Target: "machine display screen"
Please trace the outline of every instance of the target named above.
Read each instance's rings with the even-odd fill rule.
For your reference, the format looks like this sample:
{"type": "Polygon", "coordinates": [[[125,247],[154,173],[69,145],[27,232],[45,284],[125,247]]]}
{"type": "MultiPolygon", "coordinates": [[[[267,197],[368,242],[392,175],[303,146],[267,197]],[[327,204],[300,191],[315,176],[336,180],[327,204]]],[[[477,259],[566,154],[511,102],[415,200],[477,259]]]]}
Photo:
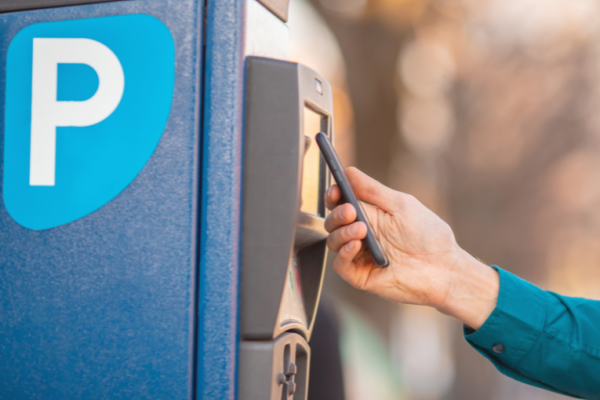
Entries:
{"type": "Polygon", "coordinates": [[[314,111],[308,107],[304,107],[304,134],[306,139],[303,170],[302,189],[302,200],[301,211],[307,213],[318,216],[322,216],[323,210],[319,209],[320,201],[320,194],[323,187],[324,174],[322,170],[321,161],[321,154],[315,140],[316,134],[322,131],[326,131],[326,117],[314,111]]]}

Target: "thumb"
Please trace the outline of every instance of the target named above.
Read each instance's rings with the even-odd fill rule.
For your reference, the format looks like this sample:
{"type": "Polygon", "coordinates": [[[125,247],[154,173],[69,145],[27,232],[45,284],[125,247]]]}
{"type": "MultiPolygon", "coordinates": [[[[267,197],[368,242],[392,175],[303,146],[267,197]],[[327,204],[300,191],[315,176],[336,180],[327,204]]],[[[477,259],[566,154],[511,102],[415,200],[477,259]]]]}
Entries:
{"type": "Polygon", "coordinates": [[[396,203],[395,199],[397,195],[397,192],[382,184],[354,167],[350,167],[345,170],[346,174],[359,198],[378,207],[387,212],[392,212],[395,207],[396,203]]]}

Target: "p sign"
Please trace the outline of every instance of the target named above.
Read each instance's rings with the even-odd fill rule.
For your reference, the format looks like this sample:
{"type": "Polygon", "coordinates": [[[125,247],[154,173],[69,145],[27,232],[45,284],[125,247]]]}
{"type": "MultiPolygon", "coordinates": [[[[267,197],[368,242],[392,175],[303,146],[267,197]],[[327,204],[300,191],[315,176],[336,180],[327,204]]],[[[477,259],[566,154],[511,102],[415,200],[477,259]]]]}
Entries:
{"type": "Polygon", "coordinates": [[[110,49],[98,41],[87,39],[43,38],[33,38],[33,45],[30,153],[30,186],[55,186],[56,128],[72,126],[83,127],[98,124],[112,114],[121,101],[124,89],[124,75],[122,67],[118,59],[110,49]],[[97,74],[99,83],[97,91],[90,99],[83,101],[57,101],[58,64],[79,64],[91,66],[97,74]]]}
{"type": "Polygon", "coordinates": [[[79,219],[102,207],[127,187],[143,169],[159,142],[165,128],[170,111],[175,77],[175,49],[172,37],[167,27],[157,19],[147,15],[127,15],[90,19],[42,23],[29,26],[18,33],[9,46],[7,61],[3,195],[5,206],[13,219],[26,228],[38,230],[53,228],[79,219]]]}

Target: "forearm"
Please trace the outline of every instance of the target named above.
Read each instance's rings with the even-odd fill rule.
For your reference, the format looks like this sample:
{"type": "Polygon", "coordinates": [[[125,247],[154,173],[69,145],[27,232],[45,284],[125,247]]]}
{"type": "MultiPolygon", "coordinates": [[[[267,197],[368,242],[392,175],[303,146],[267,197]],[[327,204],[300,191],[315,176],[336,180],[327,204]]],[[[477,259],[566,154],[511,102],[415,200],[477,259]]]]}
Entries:
{"type": "Polygon", "coordinates": [[[467,340],[483,355],[492,361],[501,372],[524,382],[574,396],[600,400],[600,342],[600,302],[564,297],[544,291],[504,271],[491,268],[478,261],[457,246],[451,227],[411,196],[391,190],[351,167],[347,172],[359,197],[370,203],[366,208],[375,229],[388,253],[391,262],[389,268],[381,268],[375,264],[367,248],[360,243],[366,234],[366,225],[355,221],[356,213],[344,205],[335,206],[341,198],[341,192],[335,186],[327,193],[328,208],[333,210],[327,217],[326,226],[329,233],[328,247],[337,254],[333,261],[333,268],[352,285],[401,303],[431,306],[460,320],[470,328],[466,330],[467,340]]]}
{"type": "Polygon", "coordinates": [[[600,326],[600,302],[590,300],[567,297],[544,291],[499,268],[500,288],[496,307],[482,326],[477,330],[465,329],[465,337],[473,347],[492,362],[500,372],[525,383],[566,394],[592,400],[600,399],[600,326]]]}
{"type": "Polygon", "coordinates": [[[544,291],[505,271],[483,264],[461,249],[455,262],[448,266],[447,293],[442,304],[435,305],[439,311],[458,319],[465,324],[465,337],[472,346],[495,365],[500,372],[525,383],[561,393],[588,399],[600,399],[600,338],[600,302],[567,297],[544,291]]]}
{"type": "Polygon", "coordinates": [[[500,283],[497,271],[479,261],[463,250],[459,248],[457,260],[449,274],[447,295],[442,304],[435,306],[439,311],[458,319],[466,325],[476,330],[484,324],[496,307],[500,283]]]}

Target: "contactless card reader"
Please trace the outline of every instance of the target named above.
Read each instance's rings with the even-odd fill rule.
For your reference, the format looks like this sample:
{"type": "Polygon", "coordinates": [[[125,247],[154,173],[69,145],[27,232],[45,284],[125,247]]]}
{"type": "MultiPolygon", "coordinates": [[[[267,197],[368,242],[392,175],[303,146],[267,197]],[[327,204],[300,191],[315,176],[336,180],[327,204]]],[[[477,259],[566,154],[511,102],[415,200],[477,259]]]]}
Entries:
{"type": "Polygon", "coordinates": [[[246,66],[246,115],[244,161],[244,196],[242,248],[241,337],[239,394],[241,400],[275,399],[306,399],[310,353],[307,342],[310,338],[321,290],[327,253],[326,243],[324,194],[330,179],[315,139],[317,132],[324,132],[331,138],[333,134],[333,99],[331,85],[316,72],[301,64],[249,56],[246,66]]]}

